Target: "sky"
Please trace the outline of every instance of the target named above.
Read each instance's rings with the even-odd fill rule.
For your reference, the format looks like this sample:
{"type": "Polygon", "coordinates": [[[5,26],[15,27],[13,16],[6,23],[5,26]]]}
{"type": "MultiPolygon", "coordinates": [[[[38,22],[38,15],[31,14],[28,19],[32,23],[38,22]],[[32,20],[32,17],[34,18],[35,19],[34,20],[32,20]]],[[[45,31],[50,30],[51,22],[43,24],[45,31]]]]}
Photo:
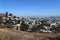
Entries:
{"type": "Polygon", "coordinates": [[[12,15],[21,16],[60,16],[60,0],[0,0],[0,13],[7,12],[14,14],[12,15]]]}

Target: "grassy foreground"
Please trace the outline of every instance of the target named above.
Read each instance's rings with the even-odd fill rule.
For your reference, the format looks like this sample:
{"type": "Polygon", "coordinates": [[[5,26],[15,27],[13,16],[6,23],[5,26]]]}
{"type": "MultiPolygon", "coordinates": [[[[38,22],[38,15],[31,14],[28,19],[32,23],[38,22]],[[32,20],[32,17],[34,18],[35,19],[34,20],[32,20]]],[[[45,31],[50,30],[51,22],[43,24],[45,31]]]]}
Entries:
{"type": "Polygon", "coordinates": [[[0,29],[0,40],[59,40],[60,39],[57,34],[49,33],[41,33],[29,32],[17,31],[9,29],[0,29]]]}

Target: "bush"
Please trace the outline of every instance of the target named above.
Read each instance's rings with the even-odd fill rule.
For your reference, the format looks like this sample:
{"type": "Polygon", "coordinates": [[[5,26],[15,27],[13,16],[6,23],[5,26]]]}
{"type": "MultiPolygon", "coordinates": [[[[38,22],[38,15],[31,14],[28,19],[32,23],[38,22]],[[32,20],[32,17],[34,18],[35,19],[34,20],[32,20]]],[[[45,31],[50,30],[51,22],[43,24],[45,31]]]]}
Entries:
{"type": "Polygon", "coordinates": [[[57,27],[56,29],[59,33],[60,31],[60,27],[57,27]]]}
{"type": "Polygon", "coordinates": [[[36,31],[40,32],[40,29],[44,29],[43,26],[44,25],[39,25],[35,27],[32,27],[32,31],[36,32],[36,31]]]}
{"type": "Polygon", "coordinates": [[[20,30],[25,31],[27,31],[29,27],[30,26],[26,24],[25,25],[24,20],[21,24],[20,30]]]}

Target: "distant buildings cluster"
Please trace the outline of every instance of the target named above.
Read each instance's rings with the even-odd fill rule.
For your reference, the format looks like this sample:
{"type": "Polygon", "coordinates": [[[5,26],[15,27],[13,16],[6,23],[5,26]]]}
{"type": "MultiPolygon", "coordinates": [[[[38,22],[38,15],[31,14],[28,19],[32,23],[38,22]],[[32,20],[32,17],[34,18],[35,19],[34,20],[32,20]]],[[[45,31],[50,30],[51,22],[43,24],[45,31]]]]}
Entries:
{"type": "Polygon", "coordinates": [[[14,29],[20,30],[21,24],[24,20],[25,25],[26,24],[29,25],[28,30],[26,31],[31,31],[32,26],[33,27],[36,27],[40,25],[43,25],[44,29],[40,29],[40,31],[45,32],[52,32],[51,29],[51,28],[55,29],[54,28],[60,27],[60,17],[50,17],[46,18],[48,17],[44,18],[40,18],[30,17],[23,18],[25,17],[18,17],[13,15],[13,14],[7,12],[5,13],[1,13],[0,16],[0,24],[1,26],[5,26],[12,27],[14,29]]]}

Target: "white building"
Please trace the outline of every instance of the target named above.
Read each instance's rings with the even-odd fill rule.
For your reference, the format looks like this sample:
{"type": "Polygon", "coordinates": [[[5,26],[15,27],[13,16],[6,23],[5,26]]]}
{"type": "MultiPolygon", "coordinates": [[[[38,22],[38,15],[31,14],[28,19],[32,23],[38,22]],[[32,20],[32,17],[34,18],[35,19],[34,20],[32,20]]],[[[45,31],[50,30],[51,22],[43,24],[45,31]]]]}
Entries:
{"type": "Polygon", "coordinates": [[[56,28],[57,27],[57,23],[55,22],[53,23],[50,24],[51,29],[52,27],[56,28]]]}

